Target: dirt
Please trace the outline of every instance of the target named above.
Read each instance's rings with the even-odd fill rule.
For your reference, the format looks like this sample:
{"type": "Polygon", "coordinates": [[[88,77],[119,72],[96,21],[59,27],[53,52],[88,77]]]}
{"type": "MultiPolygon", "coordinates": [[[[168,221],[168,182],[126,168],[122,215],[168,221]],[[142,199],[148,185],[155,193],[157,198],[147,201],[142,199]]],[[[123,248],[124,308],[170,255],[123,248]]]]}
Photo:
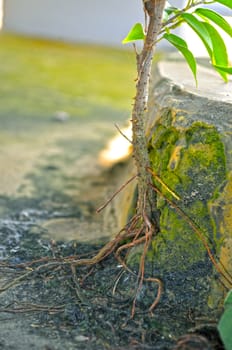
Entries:
{"type": "MultiPolygon", "coordinates": [[[[0,247],[1,269],[1,285],[17,276],[19,272],[15,265],[43,257],[63,256],[88,251],[96,250],[100,243],[109,239],[114,234],[102,215],[95,215],[95,210],[113,190],[114,184],[106,186],[110,175],[98,164],[98,153],[104,146],[108,137],[114,133],[113,121],[93,122],[89,120],[70,120],[61,123],[50,119],[31,119],[23,118],[15,123],[12,117],[2,131],[1,147],[0,221],[1,243],[0,247]],[[8,269],[4,265],[6,261],[14,267],[8,269]]],[[[95,348],[96,335],[92,341],[94,331],[89,330],[82,316],[80,316],[85,331],[79,329],[79,315],[75,321],[75,314],[80,307],[71,283],[70,268],[68,271],[52,272],[48,279],[44,275],[34,276],[5,292],[1,292],[0,329],[0,341],[2,349],[61,349],[83,348],[83,343],[89,348],[95,348]],[[26,312],[24,303],[52,305],[63,305],[61,312],[39,311],[26,312]],[[50,287],[48,281],[54,279],[55,288],[50,287]],[[23,307],[22,313],[15,310],[19,304],[23,307]]],[[[86,308],[85,312],[91,320],[91,314],[86,308]]],[[[115,224],[112,218],[111,227],[115,224]]]]}
{"type": "Polygon", "coordinates": [[[89,119],[73,119],[62,122],[49,119],[16,118],[0,121],[5,126],[2,128],[1,149],[0,220],[1,243],[0,248],[0,277],[1,287],[30,271],[29,276],[0,294],[0,339],[1,349],[35,350],[84,349],[115,349],[120,347],[149,348],[149,344],[163,345],[173,343],[170,339],[165,340],[157,330],[153,331],[153,322],[158,323],[143,312],[143,305],[138,306],[138,315],[131,321],[131,304],[137,277],[122,272],[122,268],[113,256],[92,269],[88,267],[78,268],[77,276],[81,291],[78,296],[70,266],[57,266],[53,269],[42,268],[39,272],[33,272],[41,263],[26,267],[22,265],[38,259],[57,259],[72,255],[89,256],[94,255],[102,245],[112,237],[118,230],[117,216],[112,207],[107,209],[105,213],[98,215],[94,211],[116,190],[126,166],[120,164],[113,169],[105,169],[98,163],[98,153],[105,145],[110,136],[115,133],[112,120],[93,121],[89,119]]]}
{"type": "MultiPolygon", "coordinates": [[[[157,285],[145,285],[137,296],[135,317],[131,319],[131,308],[137,285],[136,273],[125,272],[113,255],[94,267],[85,266],[77,268],[75,276],[69,264],[62,264],[63,258],[74,255],[81,257],[92,256],[118,232],[117,212],[120,208],[120,200],[117,208],[113,205],[100,215],[96,215],[95,211],[118,187],[127,171],[127,164],[122,164],[106,169],[99,165],[98,154],[114,131],[112,120],[95,121],[75,119],[64,122],[57,122],[52,119],[36,120],[22,119],[16,133],[14,123],[9,123],[4,129],[1,148],[1,164],[2,182],[0,188],[0,232],[1,236],[0,255],[0,280],[2,288],[13,281],[13,285],[0,293],[0,345],[2,350],[17,349],[53,350],[74,349],[94,350],[107,349],[171,349],[179,336],[195,326],[197,316],[201,324],[201,314],[196,314],[186,306],[184,294],[172,305],[163,293],[160,304],[152,316],[147,312],[157,293],[157,285]],[[57,264],[49,266],[45,264],[55,260],[57,264]],[[38,263],[29,264],[38,259],[38,263]]],[[[172,275],[169,280],[171,289],[172,280],[180,278],[180,290],[183,276],[172,275]]],[[[188,283],[186,275],[186,287],[188,283]]]]}

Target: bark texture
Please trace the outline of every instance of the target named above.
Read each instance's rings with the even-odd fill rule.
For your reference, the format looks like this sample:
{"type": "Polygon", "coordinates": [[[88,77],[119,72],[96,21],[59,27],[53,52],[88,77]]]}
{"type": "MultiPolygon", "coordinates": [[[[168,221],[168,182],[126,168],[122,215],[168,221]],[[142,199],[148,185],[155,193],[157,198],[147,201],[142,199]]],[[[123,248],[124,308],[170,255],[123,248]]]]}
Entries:
{"type": "Polygon", "coordinates": [[[149,89],[150,75],[155,46],[158,35],[161,28],[163,11],[165,6],[165,0],[156,0],[146,1],[144,0],[144,10],[149,19],[147,32],[142,51],[137,56],[137,68],[138,78],[136,88],[136,95],[132,113],[133,146],[133,153],[138,173],[138,196],[137,213],[142,216],[145,211],[149,218],[152,219],[152,208],[154,205],[154,194],[149,187],[149,183],[151,183],[151,176],[147,171],[147,169],[150,165],[147,149],[147,142],[145,132],[145,122],[147,110],[148,93],[149,89]]]}

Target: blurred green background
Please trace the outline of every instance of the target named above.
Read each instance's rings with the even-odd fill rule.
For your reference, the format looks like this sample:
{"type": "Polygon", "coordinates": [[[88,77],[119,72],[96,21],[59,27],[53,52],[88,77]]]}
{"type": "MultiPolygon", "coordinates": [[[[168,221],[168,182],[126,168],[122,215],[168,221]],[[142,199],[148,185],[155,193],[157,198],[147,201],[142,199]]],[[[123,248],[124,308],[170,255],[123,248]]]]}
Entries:
{"type": "Polygon", "coordinates": [[[0,39],[0,117],[15,116],[51,116],[58,111],[64,111],[74,117],[88,117],[101,118],[104,109],[112,108],[120,113],[127,114],[130,109],[134,92],[135,62],[134,54],[129,51],[96,46],[80,45],[1,34],[0,39]]]}

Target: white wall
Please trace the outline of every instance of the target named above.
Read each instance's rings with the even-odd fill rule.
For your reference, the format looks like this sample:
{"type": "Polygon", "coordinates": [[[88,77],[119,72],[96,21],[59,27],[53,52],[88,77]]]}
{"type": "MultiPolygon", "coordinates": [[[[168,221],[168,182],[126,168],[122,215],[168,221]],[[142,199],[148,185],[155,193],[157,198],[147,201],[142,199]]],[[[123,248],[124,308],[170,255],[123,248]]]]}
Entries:
{"type": "MultiPolygon", "coordinates": [[[[59,39],[75,41],[92,42],[114,45],[121,45],[121,41],[134,23],[145,20],[142,8],[142,0],[5,0],[4,9],[4,30],[19,33],[59,39]]],[[[180,5],[185,0],[170,0],[170,3],[180,5]]]]}
{"type": "Polygon", "coordinates": [[[0,0],[0,31],[2,29],[3,21],[3,0],[0,0]]]}
{"type": "MultiPolygon", "coordinates": [[[[114,45],[121,45],[121,41],[125,36],[133,24],[139,21],[143,23],[144,17],[142,6],[142,0],[4,0],[4,20],[3,24],[4,30],[28,35],[59,39],[65,40],[114,45]]],[[[200,41],[190,28],[186,26],[177,30],[177,33],[184,37],[195,55],[205,55],[206,51],[200,41]]],[[[211,6],[225,15],[231,15],[232,11],[223,6],[215,4],[211,6]]],[[[187,1],[185,0],[168,0],[171,5],[180,7],[187,1]]],[[[231,38],[226,38],[229,43],[229,49],[232,51],[231,38]]],[[[167,42],[162,42],[162,47],[167,47],[167,42]]],[[[232,58],[232,52],[230,53],[232,58]]]]}
{"type": "Polygon", "coordinates": [[[120,45],[121,41],[132,24],[143,19],[143,14],[140,4],[142,0],[5,0],[4,13],[4,29],[8,31],[32,35],[77,41],[104,43],[107,44],[116,44],[120,45]]]}

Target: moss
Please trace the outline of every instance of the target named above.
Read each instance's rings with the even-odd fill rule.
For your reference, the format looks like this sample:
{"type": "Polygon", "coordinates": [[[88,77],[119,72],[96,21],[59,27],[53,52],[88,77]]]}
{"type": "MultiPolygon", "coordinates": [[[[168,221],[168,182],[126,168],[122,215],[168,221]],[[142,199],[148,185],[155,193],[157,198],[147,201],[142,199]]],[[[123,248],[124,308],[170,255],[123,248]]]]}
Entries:
{"type": "Polygon", "coordinates": [[[209,203],[209,208],[213,222],[216,228],[215,231],[218,235],[214,239],[219,242],[217,249],[218,256],[220,256],[220,260],[226,268],[231,274],[232,270],[232,209],[232,173],[230,173],[221,190],[220,194],[217,193],[217,197],[209,203]]]}
{"type": "MultiPolygon", "coordinates": [[[[220,239],[214,217],[212,216],[209,204],[217,197],[221,186],[226,178],[226,168],[224,147],[216,128],[201,122],[196,122],[185,128],[178,128],[174,126],[174,120],[170,118],[171,113],[165,114],[158,121],[154,127],[150,141],[148,146],[152,168],[157,177],[153,180],[155,185],[165,195],[157,197],[157,206],[160,211],[160,233],[153,243],[153,250],[147,255],[148,260],[155,261],[155,266],[167,270],[177,269],[186,270],[206,257],[206,250],[195,231],[191,227],[192,222],[206,238],[212,251],[217,251],[220,239]],[[167,197],[187,215],[188,221],[175,210],[168,205],[164,197],[167,197]],[[173,192],[180,197],[179,201],[174,197],[173,192]]],[[[132,265],[138,263],[140,256],[139,249],[130,254],[130,261],[132,265]]]]}
{"type": "Polygon", "coordinates": [[[160,189],[162,193],[172,201],[188,216],[189,222],[174,209],[160,196],[158,196],[158,207],[160,211],[160,232],[158,242],[154,244],[155,248],[155,253],[159,261],[158,265],[164,264],[166,269],[171,269],[175,268],[185,269],[197,262],[204,260],[206,255],[205,248],[195,232],[191,227],[191,221],[195,224],[206,238],[211,249],[217,251],[217,242],[214,241],[217,236],[215,221],[210,211],[209,204],[218,194],[219,188],[226,178],[226,164],[225,159],[224,146],[215,127],[201,122],[195,122],[191,125],[185,128],[179,128],[175,127],[175,118],[170,118],[171,113],[166,113],[160,117],[152,131],[152,135],[149,145],[149,151],[151,163],[153,170],[161,180],[154,179],[154,184],[160,189]],[[179,202],[172,196],[172,191],[177,194],[181,198],[179,202]],[[181,257],[186,256],[186,261],[184,265],[181,257]],[[163,182],[167,186],[162,185],[163,182]]]}

